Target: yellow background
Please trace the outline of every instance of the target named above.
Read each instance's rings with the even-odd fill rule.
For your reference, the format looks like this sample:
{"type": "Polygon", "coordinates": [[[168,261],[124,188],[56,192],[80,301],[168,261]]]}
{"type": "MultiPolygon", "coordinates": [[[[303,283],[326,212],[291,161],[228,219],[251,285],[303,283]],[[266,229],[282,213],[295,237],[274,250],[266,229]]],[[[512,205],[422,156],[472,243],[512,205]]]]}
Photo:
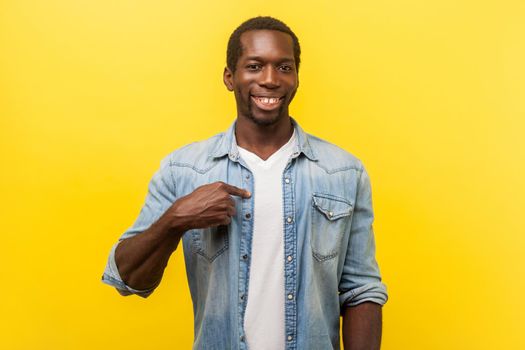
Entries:
{"type": "Polygon", "coordinates": [[[148,182],[164,155],[185,144],[208,137],[227,128],[235,117],[234,99],[221,83],[228,35],[246,18],[261,14],[283,19],[298,34],[303,50],[299,92],[290,110],[305,130],[340,145],[362,159],[371,176],[376,216],[377,257],[391,298],[384,308],[383,349],[525,349],[525,232],[523,210],[525,206],[525,3],[520,0],[479,1],[429,0],[306,2],[302,1],[228,2],[204,1],[50,1],[0,0],[0,43],[1,253],[0,349],[190,349],[193,336],[192,309],[180,250],[172,256],[162,284],[150,298],[123,297],[100,281],[110,247],[135,218],[143,202],[148,182]]]}

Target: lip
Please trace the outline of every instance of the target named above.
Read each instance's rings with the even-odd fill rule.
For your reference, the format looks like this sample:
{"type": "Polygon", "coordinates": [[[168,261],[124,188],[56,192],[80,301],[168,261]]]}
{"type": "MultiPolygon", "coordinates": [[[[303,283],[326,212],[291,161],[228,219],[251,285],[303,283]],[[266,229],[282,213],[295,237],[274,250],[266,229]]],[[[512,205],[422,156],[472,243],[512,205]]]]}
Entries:
{"type": "Polygon", "coordinates": [[[261,94],[256,94],[258,95],[250,95],[250,97],[256,106],[260,109],[266,111],[272,111],[279,108],[282,104],[284,99],[284,96],[273,96],[261,94]],[[278,101],[273,103],[266,103],[260,100],[263,98],[266,99],[278,99],[278,101]]]}

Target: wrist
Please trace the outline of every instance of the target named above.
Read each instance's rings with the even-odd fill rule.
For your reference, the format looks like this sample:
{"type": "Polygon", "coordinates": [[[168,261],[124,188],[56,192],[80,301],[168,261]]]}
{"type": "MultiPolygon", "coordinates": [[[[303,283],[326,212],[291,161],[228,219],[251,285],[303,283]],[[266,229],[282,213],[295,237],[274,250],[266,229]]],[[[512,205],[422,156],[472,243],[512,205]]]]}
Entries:
{"type": "Polygon", "coordinates": [[[191,229],[191,222],[190,218],[183,216],[178,215],[174,212],[168,211],[165,216],[166,216],[166,221],[167,229],[170,235],[174,235],[178,237],[182,237],[185,232],[191,229]]]}
{"type": "Polygon", "coordinates": [[[174,220],[170,214],[166,212],[147,230],[147,234],[152,240],[162,244],[167,244],[170,242],[177,243],[181,239],[183,235],[189,228],[185,225],[179,220],[174,220]]]}

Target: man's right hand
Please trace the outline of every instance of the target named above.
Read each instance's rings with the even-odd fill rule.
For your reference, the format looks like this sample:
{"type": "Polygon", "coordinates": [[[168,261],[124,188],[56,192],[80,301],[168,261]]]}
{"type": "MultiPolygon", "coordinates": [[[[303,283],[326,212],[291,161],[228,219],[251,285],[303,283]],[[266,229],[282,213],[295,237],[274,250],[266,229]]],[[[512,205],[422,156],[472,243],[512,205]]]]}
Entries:
{"type": "Polygon", "coordinates": [[[235,213],[235,203],[232,196],[237,196],[248,199],[251,195],[248,191],[220,182],[216,182],[199,187],[189,194],[176,200],[171,206],[158,220],[142,233],[123,240],[117,245],[115,253],[115,261],[120,275],[123,281],[132,288],[140,290],[150,289],[159,284],[165,268],[172,253],[176,250],[180,240],[186,231],[197,228],[205,228],[214,226],[227,225],[231,222],[231,218],[235,213]]]}
{"type": "Polygon", "coordinates": [[[176,200],[168,210],[166,214],[174,225],[175,230],[181,233],[185,232],[190,229],[205,228],[223,225],[228,225],[231,221],[231,217],[236,214],[235,203],[232,196],[237,196],[243,198],[250,198],[251,194],[246,190],[233,186],[223,182],[215,182],[198,187],[191,193],[176,200]]]}

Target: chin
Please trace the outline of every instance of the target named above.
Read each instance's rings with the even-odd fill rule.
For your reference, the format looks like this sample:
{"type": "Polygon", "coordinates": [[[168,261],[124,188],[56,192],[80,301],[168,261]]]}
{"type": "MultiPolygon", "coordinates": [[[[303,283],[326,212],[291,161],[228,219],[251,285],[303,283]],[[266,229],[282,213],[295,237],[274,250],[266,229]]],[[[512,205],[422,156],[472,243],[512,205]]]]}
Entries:
{"type": "Polygon", "coordinates": [[[268,126],[273,125],[280,121],[283,117],[284,116],[283,109],[284,108],[280,108],[276,113],[272,115],[273,114],[267,115],[269,114],[260,114],[258,115],[252,110],[251,109],[249,114],[248,112],[248,118],[252,121],[257,125],[262,126],[268,126]]]}
{"type": "Polygon", "coordinates": [[[280,116],[279,115],[275,116],[263,117],[254,116],[251,112],[248,116],[254,123],[260,126],[268,126],[272,125],[276,123],[280,120],[280,116]]]}

